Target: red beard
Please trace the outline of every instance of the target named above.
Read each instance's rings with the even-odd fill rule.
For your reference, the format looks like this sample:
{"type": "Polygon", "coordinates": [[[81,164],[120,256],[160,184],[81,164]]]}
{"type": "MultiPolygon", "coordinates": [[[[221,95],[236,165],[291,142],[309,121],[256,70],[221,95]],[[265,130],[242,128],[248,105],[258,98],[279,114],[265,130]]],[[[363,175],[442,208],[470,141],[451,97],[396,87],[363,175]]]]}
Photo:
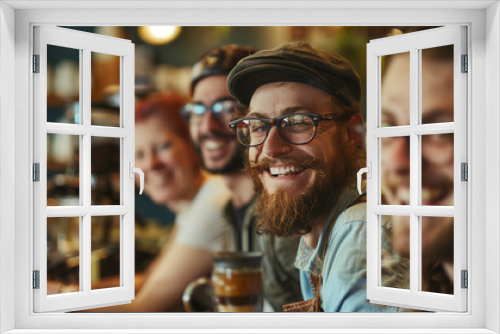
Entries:
{"type": "Polygon", "coordinates": [[[275,163],[269,159],[264,159],[259,163],[251,163],[247,169],[254,183],[255,189],[260,198],[255,211],[257,232],[283,237],[295,235],[304,235],[310,233],[318,219],[327,216],[336,204],[340,194],[350,180],[350,168],[354,168],[353,160],[339,145],[337,157],[342,157],[343,161],[335,161],[328,166],[319,163],[312,158],[296,160],[292,159],[279,159],[283,163],[291,163],[302,168],[316,169],[318,173],[312,185],[299,194],[289,194],[284,191],[279,190],[270,195],[263,186],[260,176],[263,170],[269,170],[269,165],[275,163]]]}

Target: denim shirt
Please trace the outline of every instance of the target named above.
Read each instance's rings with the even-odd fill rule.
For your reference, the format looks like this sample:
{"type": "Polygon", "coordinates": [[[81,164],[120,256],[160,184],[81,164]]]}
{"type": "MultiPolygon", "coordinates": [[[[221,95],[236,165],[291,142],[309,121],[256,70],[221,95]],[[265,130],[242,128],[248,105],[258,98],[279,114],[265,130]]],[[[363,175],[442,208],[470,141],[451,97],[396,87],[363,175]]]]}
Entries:
{"type": "MultiPolygon", "coordinates": [[[[317,275],[322,271],[322,282],[320,291],[321,305],[322,310],[326,312],[395,312],[404,310],[396,307],[373,304],[367,300],[366,289],[366,203],[361,203],[345,209],[352,201],[354,194],[348,190],[342,193],[343,203],[338,203],[334,209],[340,212],[329,235],[328,242],[325,241],[327,232],[333,222],[325,224],[319,239],[316,249],[309,248],[302,237],[295,262],[296,267],[300,269],[301,289],[304,300],[314,298],[309,279],[309,271],[317,275]],[[324,260],[324,265],[322,266],[323,251],[326,244],[328,245],[324,260]]],[[[392,249],[392,228],[390,220],[382,219],[382,285],[388,287],[404,288],[405,279],[409,274],[409,263],[407,259],[399,257],[392,249]]]]}

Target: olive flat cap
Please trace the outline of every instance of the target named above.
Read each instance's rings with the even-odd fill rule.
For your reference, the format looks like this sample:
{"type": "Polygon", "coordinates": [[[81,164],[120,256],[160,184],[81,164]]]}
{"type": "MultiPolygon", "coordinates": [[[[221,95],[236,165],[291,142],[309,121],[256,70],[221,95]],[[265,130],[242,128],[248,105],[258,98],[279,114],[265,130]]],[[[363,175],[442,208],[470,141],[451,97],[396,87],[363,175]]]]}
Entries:
{"type": "Polygon", "coordinates": [[[195,87],[198,82],[204,78],[215,75],[227,75],[237,63],[239,61],[243,58],[254,53],[257,50],[248,46],[242,46],[233,44],[231,45],[225,45],[207,52],[194,64],[191,74],[191,93],[193,93],[195,87]]]}
{"type": "Polygon", "coordinates": [[[262,50],[242,59],[229,73],[227,84],[228,91],[233,96],[243,105],[248,106],[252,96],[259,87],[268,83],[277,82],[297,82],[306,84],[322,90],[335,97],[346,106],[353,106],[359,103],[361,98],[361,82],[358,74],[347,59],[337,54],[316,49],[303,42],[284,44],[269,50],[262,50]]]}

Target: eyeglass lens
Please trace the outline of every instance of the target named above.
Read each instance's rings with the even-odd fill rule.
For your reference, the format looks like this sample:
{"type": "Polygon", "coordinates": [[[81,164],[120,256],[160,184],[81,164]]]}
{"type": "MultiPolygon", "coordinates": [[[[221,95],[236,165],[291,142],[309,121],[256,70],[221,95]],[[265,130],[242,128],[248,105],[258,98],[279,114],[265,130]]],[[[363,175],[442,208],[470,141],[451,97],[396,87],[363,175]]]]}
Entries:
{"type": "MultiPolygon", "coordinates": [[[[306,115],[291,115],[282,118],[279,127],[280,135],[288,142],[292,144],[302,144],[311,140],[314,135],[314,123],[311,117],[306,115]]],[[[272,125],[265,121],[260,119],[244,119],[237,124],[236,131],[237,137],[241,144],[248,146],[254,146],[261,145],[265,140],[272,125]]]]}
{"type": "Polygon", "coordinates": [[[207,107],[202,104],[190,104],[185,107],[185,111],[193,122],[200,122],[203,118],[205,114],[210,109],[214,118],[223,123],[228,124],[231,119],[231,115],[235,110],[237,106],[237,102],[230,100],[225,100],[223,101],[219,101],[214,103],[211,107],[207,107]]]}

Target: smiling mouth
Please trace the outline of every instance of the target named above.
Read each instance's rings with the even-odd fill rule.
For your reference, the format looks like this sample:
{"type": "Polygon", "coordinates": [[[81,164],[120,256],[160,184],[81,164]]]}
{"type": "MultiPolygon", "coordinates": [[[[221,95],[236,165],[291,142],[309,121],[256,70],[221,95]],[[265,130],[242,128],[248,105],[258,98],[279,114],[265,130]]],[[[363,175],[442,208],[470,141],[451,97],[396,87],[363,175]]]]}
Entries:
{"type": "Polygon", "coordinates": [[[208,151],[213,151],[218,150],[222,148],[226,145],[227,141],[225,140],[208,139],[204,141],[205,147],[208,151]]]}
{"type": "MultiPolygon", "coordinates": [[[[422,188],[421,193],[421,205],[447,205],[440,203],[449,197],[450,193],[449,189],[437,188],[422,188]]],[[[409,189],[403,188],[395,193],[395,198],[399,205],[410,205],[410,194],[409,189]]]]}
{"type": "Polygon", "coordinates": [[[303,172],[306,168],[301,167],[293,165],[282,165],[280,166],[270,166],[268,170],[268,173],[272,175],[274,177],[283,177],[288,176],[297,175],[303,172]]]}
{"type": "Polygon", "coordinates": [[[421,194],[422,205],[436,205],[438,204],[449,196],[449,189],[437,188],[423,188],[421,194]]]}

